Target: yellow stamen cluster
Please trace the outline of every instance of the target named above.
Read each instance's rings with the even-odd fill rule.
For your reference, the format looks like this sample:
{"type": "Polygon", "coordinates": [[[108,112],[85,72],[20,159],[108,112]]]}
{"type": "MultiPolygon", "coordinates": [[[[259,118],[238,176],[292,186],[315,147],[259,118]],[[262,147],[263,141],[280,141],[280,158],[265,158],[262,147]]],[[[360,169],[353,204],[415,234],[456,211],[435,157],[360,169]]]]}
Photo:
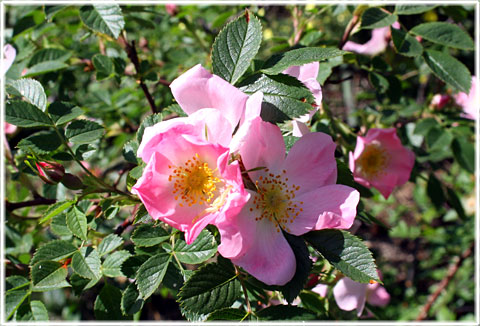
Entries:
{"type": "Polygon", "coordinates": [[[380,175],[385,173],[385,168],[387,167],[390,160],[390,156],[384,148],[380,144],[376,143],[372,143],[365,146],[364,151],[356,161],[358,172],[368,179],[372,179],[377,177],[380,175]]]}
{"type": "Polygon", "coordinates": [[[213,198],[217,196],[217,185],[222,180],[215,176],[216,169],[212,170],[207,164],[209,163],[201,162],[197,153],[192,158],[186,161],[183,166],[169,166],[169,168],[173,170],[168,179],[170,182],[174,181],[172,194],[175,195],[175,200],[181,200],[178,206],[183,207],[184,203],[189,206],[189,207],[196,204],[200,205],[209,204],[213,198]]]}
{"type": "Polygon", "coordinates": [[[269,169],[265,169],[266,175],[260,177],[255,183],[257,191],[253,199],[254,208],[250,208],[250,211],[257,210],[261,211],[261,215],[256,218],[256,222],[265,218],[273,222],[274,222],[277,232],[280,232],[280,227],[286,231],[291,232],[287,224],[293,222],[304,209],[300,206],[304,203],[294,200],[296,193],[300,188],[300,186],[286,184],[289,178],[285,177],[286,172],[284,169],[281,174],[277,174],[269,173],[269,169]]]}

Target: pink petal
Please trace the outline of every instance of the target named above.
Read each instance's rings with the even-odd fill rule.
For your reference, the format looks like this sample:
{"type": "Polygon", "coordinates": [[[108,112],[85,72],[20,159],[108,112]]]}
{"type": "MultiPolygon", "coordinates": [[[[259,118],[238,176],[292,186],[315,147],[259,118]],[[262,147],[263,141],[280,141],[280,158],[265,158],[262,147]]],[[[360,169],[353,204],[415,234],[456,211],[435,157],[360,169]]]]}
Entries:
{"type": "MultiPolygon", "coordinates": [[[[272,171],[277,171],[280,165],[283,161],[285,157],[285,146],[282,134],[278,126],[267,122],[262,121],[260,117],[248,121],[241,126],[234,138],[230,147],[232,152],[238,151],[242,158],[242,161],[247,171],[258,167],[267,167],[272,171]]],[[[261,173],[257,171],[249,173],[253,181],[256,180],[261,173]]]]}
{"type": "MultiPolygon", "coordinates": [[[[233,263],[243,268],[249,273],[261,281],[269,285],[283,285],[290,281],[295,273],[296,269],[296,260],[293,252],[290,246],[281,231],[277,231],[273,223],[267,219],[262,219],[256,223],[255,229],[251,230],[254,235],[254,239],[249,249],[243,256],[232,259],[233,263]]],[[[244,214],[244,218],[255,219],[255,214],[245,209],[239,214],[244,214]]]]}
{"type": "Polygon", "coordinates": [[[10,124],[5,122],[4,125],[4,133],[6,134],[10,134],[14,133],[17,129],[17,126],[10,124]]]}
{"type": "Polygon", "coordinates": [[[219,110],[213,109],[202,109],[195,112],[188,117],[189,122],[195,126],[202,136],[197,135],[211,143],[219,144],[225,147],[228,147],[232,138],[233,128],[229,122],[222,114],[219,110]]]}
{"type": "Polygon", "coordinates": [[[376,29],[372,30],[372,36],[370,40],[363,44],[359,44],[351,41],[346,42],[342,49],[346,51],[352,51],[361,54],[372,56],[374,56],[384,51],[388,45],[389,27],[383,27],[376,29]]]}
{"type": "Polygon", "coordinates": [[[325,284],[318,284],[310,291],[312,291],[319,294],[322,297],[326,297],[328,289],[328,286],[325,284]]]}
{"type": "Polygon", "coordinates": [[[9,69],[13,63],[15,59],[16,55],[16,50],[13,46],[9,44],[5,44],[3,51],[2,70],[2,75],[6,75],[5,74],[9,69]]]}
{"type": "Polygon", "coordinates": [[[383,286],[381,286],[377,283],[378,284],[370,284],[368,285],[367,294],[367,302],[372,305],[375,306],[379,306],[383,307],[387,305],[388,304],[390,300],[390,296],[389,294],[383,286]]]}
{"type": "Polygon", "coordinates": [[[296,137],[301,137],[306,134],[311,132],[307,125],[305,123],[297,121],[298,120],[293,120],[292,122],[293,128],[292,135],[296,137]]]}
{"type": "Polygon", "coordinates": [[[263,93],[259,91],[257,91],[257,92],[251,95],[248,99],[246,103],[246,108],[245,113],[241,120],[240,124],[242,124],[246,121],[248,121],[260,116],[261,112],[261,107],[263,99],[263,93]]]}
{"type": "Polygon", "coordinates": [[[200,109],[205,108],[212,108],[220,110],[223,115],[229,120],[233,128],[236,127],[245,111],[245,107],[248,96],[221,78],[210,73],[200,65],[196,65],[173,81],[170,87],[175,98],[181,107],[187,114],[191,114],[200,109]]]}
{"type": "Polygon", "coordinates": [[[357,310],[357,314],[359,317],[362,313],[364,308],[366,298],[367,284],[359,283],[354,281],[347,277],[344,277],[337,282],[333,289],[334,298],[339,308],[346,311],[357,310]]]}
{"type": "Polygon", "coordinates": [[[454,96],[456,103],[463,108],[465,118],[471,119],[475,120],[478,117],[480,109],[480,97],[479,92],[480,90],[478,84],[478,79],[476,76],[472,76],[471,87],[468,94],[461,92],[454,96]]]}
{"type": "Polygon", "coordinates": [[[306,134],[297,141],[292,147],[283,165],[282,169],[286,169],[290,183],[301,187],[297,194],[304,193],[322,186],[330,184],[335,184],[337,176],[337,168],[334,154],[336,146],[329,135],[318,132],[306,134]]]}
{"type": "Polygon", "coordinates": [[[356,216],[356,208],[358,204],[360,196],[356,190],[347,186],[334,184],[322,187],[296,197],[298,202],[304,202],[301,206],[303,210],[294,221],[294,222],[288,225],[292,234],[299,235],[303,234],[312,229],[320,230],[321,229],[332,228],[347,229],[351,227],[356,216]]]}

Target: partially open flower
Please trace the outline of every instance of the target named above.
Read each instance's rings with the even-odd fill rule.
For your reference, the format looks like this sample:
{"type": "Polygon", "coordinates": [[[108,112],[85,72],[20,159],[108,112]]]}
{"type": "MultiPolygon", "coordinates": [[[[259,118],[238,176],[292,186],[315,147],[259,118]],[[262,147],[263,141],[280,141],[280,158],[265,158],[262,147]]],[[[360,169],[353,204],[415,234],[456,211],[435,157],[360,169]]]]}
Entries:
{"type": "Polygon", "coordinates": [[[40,178],[45,182],[49,184],[56,184],[61,181],[65,174],[65,169],[61,164],[54,162],[35,162],[40,178]]]}
{"type": "Polygon", "coordinates": [[[415,156],[413,152],[402,145],[395,128],[383,129],[371,128],[365,137],[358,136],[355,151],[350,153],[349,164],[355,181],[367,187],[376,187],[384,197],[388,198],[394,188],[407,182],[414,164],[415,156]]]}
{"type": "Polygon", "coordinates": [[[367,284],[356,282],[347,277],[344,277],[337,282],[333,289],[333,294],[336,302],[339,308],[346,311],[357,310],[357,316],[361,316],[366,302],[374,306],[386,306],[390,300],[390,296],[386,289],[378,283],[367,284]]]}
{"type": "Polygon", "coordinates": [[[435,94],[432,98],[431,102],[430,103],[430,108],[437,109],[439,110],[443,108],[447,105],[451,98],[449,95],[445,94],[435,94]]]}

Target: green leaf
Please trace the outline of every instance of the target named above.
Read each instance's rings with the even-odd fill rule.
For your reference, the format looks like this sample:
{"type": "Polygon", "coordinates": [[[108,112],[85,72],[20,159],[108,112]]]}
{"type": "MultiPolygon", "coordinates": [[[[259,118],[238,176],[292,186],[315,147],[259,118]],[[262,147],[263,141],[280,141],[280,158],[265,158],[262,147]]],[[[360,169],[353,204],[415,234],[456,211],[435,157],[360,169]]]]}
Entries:
{"type": "Polygon", "coordinates": [[[240,295],[240,284],[238,280],[233,266],[228,260],[222,260],[218,263],[210,263],[199,268],[187,281],[181,289],[179,293],[179,299],[180,305],[183,309],[201,314],[207,314],[224,307],[230,307],[233,303],[240,295]]]}
{"type": "Polygon", "coordinates": [[[87,120],[75,120],[67,126],[65,133],[66,137],[72,142],[78,144],[90,143],[102,137],[104,133],[104,129],[102,126],[95,122],[87,120]]]}
{"type": "Polygon", "coordinates": [[[84,113],[82,109],[71,103],[65,102],[54,102],[48,106],[48,113],[52,120],[58,126],[66,123],[76,118],[84,113]]]}
{"type": "Polygon", "coordinates": [[[49,291],[55,289],[66,287],[70,287],[70,284],[66,280],[68,273],[68,269],[64,267],[62,263],[51,261],[40,261],[32,266],[31,271],[31,275],[33,286],[32,291],[49,291]]]}
{"type": "Polygon", "coordinates": [[[72,236],[73,234],[68,227],[66,221],[66,214],[62,213],[61,213],[54,217],[53,217],[52,221],[50,224],[51,231],[55,234],[61,237],[64,236],[72,236]]]}
{"type": "Polygon", "coordinates": [[[101,261],[97,251],[91,247],[83,247],[73,255],[71,267],[76,273],[85,278],[92,279],[98,279],[102,276],[101,267],[101,261]]]}
{"type": "Polygon", "coordinates": [[[311,270],[312,262],[309,257],[309,252],[307,247],[303,239],[299,237],[284,233],[285,236],[294,253],[296,261],[296,269],[295,273],[293,277],[289,282],[284,285],[280,287],[280,289],[285,299],[288,303],[292,303],[293,301],[304,287],[311,270]]]}
{"type": "Polygon", "coordinates": [[[475,150],[474,145],[470,142],[464,137],[456,137],[451,144],[453,153],[455,158],[462,168],[466,170],[471,173],[475,173],[475,150]]]}
{"type": "Polygon", "coordinates": [[[123,292],[121,300],[121,310],[124,315],[132,315],[136,313],[142,309],[144,302],[135,284],[131,283],[123,292]]]}
{"type": "Polygon", "coordinates": [[[47,208],[43,214],[42,218],[39,221],[40,224],[44,223],[52,218],[56,216],[68,208],[75,204],[75,200],[65,200],[67,201],[63,201],[57,202],[51,205],[47,208]]]}
{"type": "Polygon", "coordinates": [[[111,76],[114,72],[114,65],[112,61],[108,56],[100,54],[97,54],[93,56],[92,61],[93,65],[95,68],[97,72],[97,80],[100,80],[105,79],[111,76]]]}
{"type": "Polygon", "coordinates": [[[260,21],[252,14],[247,10],[245,14],[239,17],[235,20],[226,25],[224,29],[219,33],[214,42],[212,52],[212,63],[213,73],[221,77],[230,83],[235,84],[248,68],[251,62],[259,50],[262,39],[262,27],[260,21]]]}
{"type": "Polygon", "coordinates": [[[296,321],[315,320],[317,316],[312,312],[306,309],[295,306],[285,305],[276,305],[268,307],[257,312],[257,317],[261,320],[274,320],[276,321],[281,320],[296,321]]]}
{"type": "Polygon", "coordinates": [[[153,226],[153,224],[142,224],[137,227],[132,234],[131,239],[136,246],[143,247],[150,247],[158,244],[169,239],[170,235],[163,228],[159,226],[153,226]]]}
{"type": "Polygon", "coordinates": [[[375,7],[371,7],[364,11],[362,15],[361,22],[361,29],[372,29],[384,27],[391,25],[396,22],[398,18],[396,14],[391,14],[385,10],[375,7]]]}
{"type": "Polygon", "coordinates": [[[102,268],[104,276],[113,277],[125,276],[121,270],[122,264],[132,255],[128,251],[124,250],[120,250],[113,253],[108,256],[103,263],[102,268]]]}
{"type": "Polygon", "coordinates": [[[123,156],[125,160],[131,163],[137,164],[139,163],[136,155],[139,145],[137,141],[135,140],[131,140],[126,143],[125,144],[122,151],[123,156]]]}
{"type": "Polygon", "coordinates": [[[94,305],[94,311],[96,319],[101,320],[126,320],[131,318],[124,316],[120,308],[120,304],[122,296],[121,290],[114,286],[105,283],[104,287],[102,289],[96,299],[94,305]]]}
{"type": "Polygon", "coordinates": [[[27,286],[30,284],[30,281],[26,278],[22,276],[18,275],[12,275],[14,276],[10,276],[5,279],[6,292],[18,290],[27,286]]]}
{"type": "Polygon", "coordinates": [[[71,52],[60,49],[54,48],[46,48],[38,51],[32,56],[28,64],[29,67],[31,67],[38,64],[43,62],[50,61],[64,62],[70,58],[72,54],[71,52]]]}
{"type": "Polygon", "coordinates": [[[387,79],[381,75],[375,72],[370,72],[369,75],[369,80],[374,87],[376,88],[379,93],[384,93],[388,90],[389,86],[389,83],[387,79]]]}
{"type": "Polygon", "coordinates": [[[135,276],[137,272],[141,265],[147,261],[150,257],[147,255],[134,255],[136,256],[132,256],[125,261],[122,265],[121,270],[124,275],[129,278],[135,278],[135,276]]]}
{"type": "Polygon", "coordinates": [[[8,320],[15,312],[29,295],[30,295],[30,291],[24,290],[16,290],[14,291],[10,291],[5,294],[5,305],[4,309],[5,313],[5,319],[8,320]]]}
{"type": "Polygon", "coordinates": [[[77,248],[70,242],[62,240],[53,240],[42,246],[37,249],[30,263],[32,265],[40,261],[58,261],[68,257],[72,255],[76,252],[77,248]]]}
{"type": "Polygon", "coordinates": [[[125,24],[121,9],[118,5],[114,4],[110,4],[108,5],[104,5],[82,6],[80,9],[80,17],[84,24],[88,27],[94,31],[106,34],[117,39],[125,24]]]}
{"type": "Polygon", "coordinates": [[[280,122],[301,116],[312,109],[313,97],[310,91],[299,81],[294,77],[282,74],[271,76],[262,74],[250,77],[243,82],[244,86],[240,89],[248,94],[252,94],[258,91],[262,91],[264,95],[261,115],[263,120],[275,123],[280,122]]]}
{"type": "Polygon", "coordinates": [[[123,243],[123,239],[117,235],[115,234],[110,234],[102,240],[97,249],[100,256],[100,257],[114,250],[118,247],[123,243]]]}
{"type": "Polygon", "coordinates": [[[271,57],[265,64],[261,71],[267,74],[277,74],[282,72],[290,66],[300,66],[308,63],[322,61],[343,55],[348,52],[333,48],[310,47],[306,47],[288,51],[271,57]]]}
{"type": "Polygon", "coordinates": [[[70,280],[72,287],[73,291],[76,295],[80,295],[86,290],[94,286],[99,280],[100,279],[90,279],[84,278],[75,273],[73,273],[70,278],[70,280]]]}
{"type": "Polygon", "coordinates": [[[87,223],[86,214],[76,207],[74,207],[67,212],[66,221],[68,227],[71,232],[82,240],[87,240],[87,223]]]}
{"type": "Polygon", "coordinates": [[[217,310],[209,314],[206,320],[207,321],[219,320],[230,321],[243,321],[248,315],[249,314],[240,309],[232,308],[224,308],[217,310]]]}
{"type": "Polygon", "coordinates": [[[336,268],[342,272],[346,276],[357,282],[364,283],[368,283],[372,280],[380,281],[377,273],[377,269],[371,253],[362,241],[358,238],[343,230],[326,229],[324,230],[310,232],[304,235],[304,238],[326,259],[336,268]]]}
{"type": "Polygon", "coordinates": [[[436,5],[413,5],[409,4],[403,5],[399,4],[395,6],[395,13],[399,15],[411,15],[418,14],[429,11],[438,6],[436,5]]]}
{"type": "Polygon", "coordinates": [[[27,152],[32,151],[38,154],[47,154],[57,149],[63,143],[55,131],[41,131],[22,139],[17,145],[17,147],[27,152]]]}
{"type": "Polygon", "coordinates": [[[30,306],[34,322],[35,321],[47,321],[49,320],[48,316],[48,312],[46,308],[42,302],[37,300],[34,300],[30,302],[30,306]]]}
{"type": "Polygon", "coordinates": [[[469,71],[464,64],[448,54],[433,50],[425,50],[423,56],[427,64],[435,75],[446,83],[459,90],[468,93],[471,85],[471,76],[469,71]]]}
{"type": "Polygon", "coordinates": [[[468,33],[467,33],[458,26],[454,24],[443,22],[428,22],[415,26],[410,32],[432,42],[447,46],[461,49],[466,50],[474,50],[474,43],[468,33]]]}
{"type": "Polygon", "coordinates": [[[24,77],[30,77],[35,76],[53,71],[59,70],[68,67],[68,65],[63,62],[57,61],[46,61],[39,63],[28,68],[25,74],[24,73],[24,77]]]}
{"type": "Polygon", "coordinates": [[[52,124],[48,116],[43,112],[33,105],[29,103],[21,101],[12,101],[6,103],[5,110],[5,122],[21,127],[34,127],[51,126],[52,124]]]}
{"type": "Polygon", "coordinates": [[[188,245],[182,240],[178,240],[175,244],[174,249],[174,253],[177,258],[181,262],[189,264],[199,264],[205,261],[214,256],[217,251],[217,244],[213,235],[207,230],[203,230],[192,244],[188,245]]]}
{"type": "Polygon", "coordinates": [[[139,291],[144,299],[150,297],[158,287],[162,281],[164,277],[172,256],[166,253],[161,253],[156,255],[149,258],[146,262],[141,265],[136,274],[136,281],[139,291]]]}
{"type": "Polygon", "coordinates": [[[433,173],[431,173],[428,180],[427,187],[427,193],[431,200],[434,205],[438,208],[443,206],[446,200],[445,201],[445,196],[441,182],[439,181],[433,173]]]}
{"type": "Polygon", "coordinates": [[[17,80],[13,81],[7,85],[7,91],[11,94],[24,97],[26,101],[34,105],[41,110],[45,112],[47,101],[47,99],[42,85],[36,80],[27,78],[17,80]]]}
{"type": "Polygon", "coordinates": [[[423,46],[418,42],[416,38],[407,33],[401,29],[397,29],[390,27],[393,43],[396,51],[400,54],[409,57],[415,57],[421,55],[423,51],[423,46]]]}

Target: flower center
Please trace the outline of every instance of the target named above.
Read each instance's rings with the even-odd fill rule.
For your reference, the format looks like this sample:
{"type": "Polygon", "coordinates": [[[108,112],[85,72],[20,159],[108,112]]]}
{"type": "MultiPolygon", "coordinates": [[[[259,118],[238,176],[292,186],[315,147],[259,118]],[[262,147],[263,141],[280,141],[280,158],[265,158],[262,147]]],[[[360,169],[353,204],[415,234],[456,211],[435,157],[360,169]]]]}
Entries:
{"type": "Polygon", "coordinates": [[[357,160],[358,171],[362,174],[367,178],[374,178],[381,174],[385,173],[384,170],[387,166],[390,160],[390,156],[382,146],[378,143],[372,143],[368,145],[367,144],[363,152],[357,160]]]}
{"type": "MultiPolygon", "coordinates": [[[[256,222],[265,218],[275,223],[277,232],[280,232],[280,228],[285,229],[285,231],[290,232],[287,224],[293,222],[303,210],[300,206],[304,204],[294,200],[296,191],[300,190],[300,186],[292,185],[287,184],[288,178],[285,177],[286,172],[284,169],[281,174],[275,174],[269,173],[264,176],[260,176],[258,180],[255,183],[257,191],[253,199],[253,204],[257,210],[261,212],[260,216],[256,217],[256,222]]],[[[264,171],[269,172],[269,168],[264,171]]],[[[253,207],[249,211],[253,211],[253,207]]]]}
{"type": "Polygon", "coordinates": [[[222,180],[215,176],[216,169],[212,170],[208,165],[208,163],[201,162],[197,153],[192,158],[186,161],[183,166],[168,167],[173,170],[168,179],[170,182],[173,181],[173,190],[172,192],[175,196],[175,200],[181,199],[183,202],[178,204],[182,208],[184,203],[190,206],[197,204],[202,205],[209,204],[216,195],[217,191],[217,185],[222,180]]]}

